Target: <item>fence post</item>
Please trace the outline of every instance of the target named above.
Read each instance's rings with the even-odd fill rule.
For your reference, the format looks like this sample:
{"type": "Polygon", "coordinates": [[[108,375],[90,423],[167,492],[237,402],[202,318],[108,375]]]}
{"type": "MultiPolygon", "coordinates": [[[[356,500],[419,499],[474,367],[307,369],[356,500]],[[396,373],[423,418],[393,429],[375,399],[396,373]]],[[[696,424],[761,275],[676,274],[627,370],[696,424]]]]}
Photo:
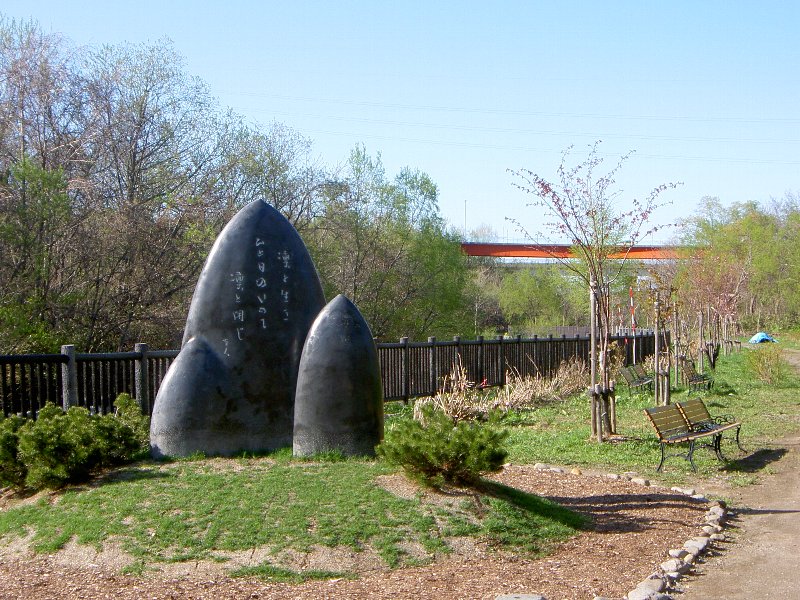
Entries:
{"type": "Polygon", "coordinates": [[[506,377],[505,375],[506,369],[504,353],[504,336],[501,335],[497,336],[498,344],[498,360],[499,382],[501,387],[504,387],[506,384],[506,377]]]}
{"type": "MultiPolygon", "coordinates": [[[[531,369],[525,370],[528,365],[522,352],[522,335],[517,334],[517,361],[520,367],[519,372],[524,378],[531,374],[531,369]]],[[[535,342],[538,337],[534,332],[533,337],[533,355],[530,361],[533,366],[533,373],[535,374],[539,369],[539,365],[536,364],[537,360],[536,356],[539,351],[539,345],[535,342]]]]}
{"type": "Polygon", "coordinates": [[[484,341],[484,337],[480,334],[477,338],[478,345],[477,349],[476,382],[479,386],[486,378],[486,371],[484,363],[485,362],[484,341]]]}
{"type": "Polygon", "coordinates": [[[438,378],[436,359],[436,338],[432,336],[428,338],[428,343],[430,344],[429,359],[430,392],[430,396],[435,396],[437,392],[438,378]]]}
{"type": "Polygon", "coordinates": [[[402,345],[401,352],[401,367],[402,389],[403,401],[407,405],[410,397],[410,389],[409,354],[408,337],[403,337],[399,339],[402,345]]]}
{"type": "Polygon", "coordinates": [[[144,343],[136,343],[133,350],[141,355],[135,359],[135,395],[143,414],[150,414],[149,381],[148,344],[144,343]]]}
{"type": "Polygon", "coordinates": [[[67,357],[66,363],[62,363],[62,405],[64,410],[68,410],[71,406],[78,406],[78,389],[77,366],[75,348],[72,344],[61,346],[61,353],[67,357]]]}

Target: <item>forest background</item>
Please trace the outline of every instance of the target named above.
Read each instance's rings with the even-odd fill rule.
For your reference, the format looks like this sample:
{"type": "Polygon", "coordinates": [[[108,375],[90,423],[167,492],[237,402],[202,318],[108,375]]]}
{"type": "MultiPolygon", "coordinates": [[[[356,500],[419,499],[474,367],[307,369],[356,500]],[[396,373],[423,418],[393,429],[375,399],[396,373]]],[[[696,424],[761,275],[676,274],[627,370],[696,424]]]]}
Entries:
{"type": "MultiPolygon", "coordinates": [[[[300,233],[315,260],[327,297],[343,292],[358,305],[378,339],[543,333],[555,325],[588,325],[588,297],[584,285],[557,264],[546,262],[533,265],[464,256],[459,249],[464,232],[455,232],[440,215],[436,182],[414,166],[387,174],[379,154],[359,145],[338,165],[324,165],[314,158],[311,141],[278,122],[261,128],[222,108],[203,82],[186,72],[183,59],[168,42],[80,49],[32,24],[0,20],[0,352],[11,353],[55,351],[66,342],[86,352],[126,350],[142,340],[157,348],[178,347],[192,291],[216,235],[235,212],[251,201],[263,199],[281,211],[300,233]]],[[[798,325],[800,301],[796,292],[800,269],[800,197],[790,193],[767,204],[748,203],[725,206],[716,198],[702,198],[695,215],[677,224],[674,241],[684,249],[683,261],[626,265],[626,276],[615,281],[613,311],[622,326],[630,323],[628,290],[634,289],[640,326],[650,322],[653,292],[669,295],[686,315],[711,312],[747,331],[798,325]]],[[[467,234],[472,241],[491,241],[497,234],[484,228],[467,234]]]]}

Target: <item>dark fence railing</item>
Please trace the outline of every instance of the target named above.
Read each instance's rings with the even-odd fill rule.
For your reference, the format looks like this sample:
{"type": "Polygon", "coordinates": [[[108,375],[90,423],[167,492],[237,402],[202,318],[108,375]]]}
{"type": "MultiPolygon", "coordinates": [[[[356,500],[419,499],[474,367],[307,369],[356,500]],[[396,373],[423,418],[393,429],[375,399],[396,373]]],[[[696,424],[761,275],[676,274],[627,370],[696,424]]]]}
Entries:
{"type": "MultiPolygon", "coordinates": [[[[454,366],[460,364],[464,369],[467,379],[483,387],[505,386],[507,372],[512,371],[522,376],[552,377],[561,363],[574,357],[589,361],[590,339],[584,336],[536,337],[532,338],[507,338],[463,340],[458,337],[444,342],[430,337],[427,342],[410,342],[405,337],[397,343],[378,344],[385,400],[406,400],[416,397],[434,395],[441,390],[444,377],[450,375],[454,366]]],[[[646,331],[627,336],[612,336],[612,342],[620,347],[625,356],[625,363],[639,362],[654,353],[654,333],[646,331]]]]}
{"type": "Polygon", "coordinates": [[[48,402],[59,404],[66,408],[73,406],[84,406],[92,412],[104,414],[113,411],[113,402],[120,393],[128,393],[137,399],[145,413],[152,414],[152,402],[171,363],[178,354],[178,350],[151,351],[146,344],[136,344],[134,352],[77,354],[72,346],[63,346],[61,354],[33,355],[0,355],[0,401],[3,416],[14,414],[33,416],[48,402]]]}
{"type": "MultiPolygon", "coordinates": [[[[111,413],[115,397],[124,392],[136,398],[146,414],[151,414],[153,401],[170,365],[178,354],[177,350],[153,351],[145,344],[136,344],[133,352],[90,354],[76,353],[73,346],[63,346],[61,354],[17,355],[0,355],[0,402],[3,414],[35,415],[47,401],[65,406],[83,406],[95,413],[111,413]]],[[[462,365],[468,379],[483,387],[505,386],[507,372],[512,371],[523,376],[551,377],[563,361],[576,357],[588,362],[590,345],[588,336],[559,337],[507,338],[464,340],[458,337],[444,341],[429,338],[427,342],[410,342],[405,337],[397,343],[377,343],[385,400],[407,400],[417,397],[434,395],[442,389],[444,378],[451,374],[455,365],[462,365]]],[[[641,361],[655,352],[654,336],[651,331],[637,331],[635,335],[621,335],[610,338],[624,351],[626,364],[641,361]]]]}
{"type": "MultiPolygon", "coordinates": [[[[583,337],[588,337],[592,329],[588,326],[553,326],[548,328],[543,328],[537,331],[539,337],[545,337],[550,334],[557,338],[562,336],[573,337],[577,335],[583,337]]],[[[611,332],[613,336],[627,336],[634,335],[638,332],[636,330],[626,326],[615,326],[611,332]]],[[[645,333],[650,330],[644,329],[645,333]]]]}
{"type": "Polygon", "coordinates": [[[11,414],[29,415],[34,413],[46,402],[60,403],[62,399],[62,367],[69,359],[64,355],[30,354],[32,355],[10,355],[0,356],[0,397],[4,416],[11,414]]]}

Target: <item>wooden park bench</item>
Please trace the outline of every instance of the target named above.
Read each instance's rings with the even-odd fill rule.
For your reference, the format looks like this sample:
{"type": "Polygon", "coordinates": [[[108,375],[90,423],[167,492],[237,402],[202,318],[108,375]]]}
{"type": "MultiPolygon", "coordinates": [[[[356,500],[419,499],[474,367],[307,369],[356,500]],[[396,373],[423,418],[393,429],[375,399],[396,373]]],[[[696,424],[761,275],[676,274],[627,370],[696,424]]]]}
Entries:
{"type": "Polygon", "coordinates": [[[653,387],[653,377],[647,374],[644,370],[643,366],[639,364],[620,368],[619,371],[628,386],[629,394],[629,398],[632,397],[632,392],[634,389],[638,390],[642,388],[646,388],[651,391],[653,387]]]}
{"type": "Polygon", "coordinates": [[[712,431],[717,432],[721,435],[724,431],[735,431],[735,441],[738,447],[742,451],[746,450],[741,446],[739,438],[741,425],[742,424],[729,415],[712,416],[704,402],[699,398],[676,403],[676,404],[691,431],[712,431]]]}
{"type": "Polygon", "coordinates": [[[667,456],[666,451],[667,446],[675,446],[685,443],[689,445],[687,454],[677,453],[670,456],[681,456],[688,460],[692,468],[696,472],[696,467],[693,461],[693,454],[696,441],[706,438],[711,438],[711,443],[701,444],[712,448],[719,460],[724,460],[720,449],[721,437],[721,432],[714,429],[693,431],[677,405],[671,405],[661,406],[645,409],[645,413],[656,431],[660,443],[661,459],[656,471],[660,472],[667,456]]]}
{"type": "Polygon", "coordinates": [[[714,382],[713,378],[705,374],[699,374],[696,370],[691,360],[684,356],[679,356],[678,359],[680,368],[685,381],[689,388],[689,392],[701,390],[710,390],[714,382]]]}

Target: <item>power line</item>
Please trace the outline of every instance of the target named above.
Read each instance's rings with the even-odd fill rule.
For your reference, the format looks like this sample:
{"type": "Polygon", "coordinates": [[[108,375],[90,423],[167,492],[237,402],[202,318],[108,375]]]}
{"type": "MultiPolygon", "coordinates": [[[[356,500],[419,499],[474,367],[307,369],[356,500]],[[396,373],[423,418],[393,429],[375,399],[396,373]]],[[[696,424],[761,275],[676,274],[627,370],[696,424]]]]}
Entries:
{"type": "MultiPolygon", "coordinates": [[[[521,152],[562,153],[563,149],[544,148],[465,142],[458,142],[382,135],[324,130],[305,130],[305,134],[330,135],[334,136],[355,137],[359,139],[370,139],[453,147],[471,148],[489,150],[507,150],[521,152]]],[[[635,156],[643,158],[677,160],[747,164],[800,165],[800,161],[789,161],[749,158],[741,158],[654,154],[650,153],[646,154],[636,152],[635,156]]],[[[625,153],[600,152],[601,156],[614,157],[621,157],[625,153]]]]}
{"type": "Polygon", "coordinates": [[[518,110],[484,109],[435,105],[420,105],[326,98],[320,98],[251,92],[224,92],[228,96],[240,96],[262,98],[270,98],[295,102],[309,102],[355,106],[443,112],[508,115],[611,119],[626,120],[668,121],[739,123],[800,123],[800,118],[784,118],[774,117],[770,118],[716,117],[694,117],[675,115],[671,116],[657,115],[619,115],[596,113],[574,113],[518,110]]]}
{"type": "Polygon", "coordinates": [[[510,133],[532,135],[540,135],[581,137],[591,137],[595,139],[631,139],[667,141],[745,143],[800,143],[800,139],[764,139],[721,137],[688,137],[657,135],[629,134],[599,133],[568,131],[538,130],[506,127],[491,127],[456,125],[446,125],[442,124],[382,119],[369,119],[365,118],[273,111],[266,109],[252,109],[251,112],[268,112],[272,115],[310,118],[346,122],[400,126],[405,127],[423,127],[427,128],[457,131],[470,131],[492,133],[510,133]]]}

